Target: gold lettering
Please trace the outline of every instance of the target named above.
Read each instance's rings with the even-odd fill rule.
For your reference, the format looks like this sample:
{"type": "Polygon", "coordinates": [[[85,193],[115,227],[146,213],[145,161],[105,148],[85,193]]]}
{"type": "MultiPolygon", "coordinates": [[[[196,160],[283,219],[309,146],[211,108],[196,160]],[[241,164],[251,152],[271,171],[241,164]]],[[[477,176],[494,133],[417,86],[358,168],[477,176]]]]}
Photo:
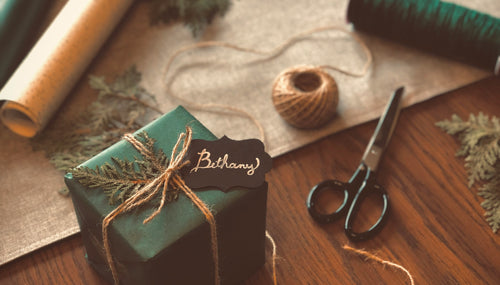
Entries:
{"type": "Polygon", "coordinates": [[[247,172],[247,175],[252,176],[257,168],[260,166],[260,162],[259,158],[256,158],[256,164],[254,167],[253,164],[250,164],[251,167],[250,168],[247,172]]]}
{"type": "Polygon", "coordinates": [[[249,170],[245,173],[251,177],[255,172],[256,169],[260,166],[260,162],[259,158],[256,158],[256,164],[249,164],[232,162],[228,162],[229,158],[229,154],[225,154],[223,157],[218,157],[217,160],[213,161],[210,159],[211,153],[205,149],[200,152],[198,152],[199,158],[197,162],[196,166],[191,169],[190,172],[196,172],[200,169],[213,169],[217,168],[222,169],[226,168],[227,169],[240,169],[249,170]]]}
{"type": "Polygon", "coordinates": [[[210,152],[209,152],[205,149],[204,149],[200,152],[197,153],[200,155],[197,163],[196,167],[192,168],[190,172],[197,172],[199,168],[200,169],[210,168],[212,163],[210,159],[210,152]],[[204,166],[199,165],[204,161],[206,161],[206,165],[204,166]]]}

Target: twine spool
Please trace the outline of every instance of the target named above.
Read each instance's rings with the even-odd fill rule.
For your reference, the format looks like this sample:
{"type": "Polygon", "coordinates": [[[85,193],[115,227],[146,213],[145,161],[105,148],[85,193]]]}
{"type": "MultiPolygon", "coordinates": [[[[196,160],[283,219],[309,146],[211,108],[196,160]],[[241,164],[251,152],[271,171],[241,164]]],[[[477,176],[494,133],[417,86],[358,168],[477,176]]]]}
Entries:
{"type": "Polygon", "coordinates": [[[272,89],[272,100],[275,108],[280,115],[285,121],[294,126],[300,128],[316,128],[322,126],[333,118],[336,113],[339,98],[337,85],[334,79],[326,72],[320,68],[312,66],[297,66],[288,69],[279,74],[274,81],[272,89]]]}

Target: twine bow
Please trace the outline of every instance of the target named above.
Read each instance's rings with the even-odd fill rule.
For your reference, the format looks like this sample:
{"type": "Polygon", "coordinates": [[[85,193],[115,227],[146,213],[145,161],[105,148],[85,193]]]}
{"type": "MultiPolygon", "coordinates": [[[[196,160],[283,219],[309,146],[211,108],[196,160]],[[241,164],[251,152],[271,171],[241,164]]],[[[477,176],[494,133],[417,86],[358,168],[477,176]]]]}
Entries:
{"type": "Polygon", "coordinates": [[[149,183],[145,185],[106,216],[103,220],[102,227],[103,243],[107,261],[111,271],[115,284],[119,284],[119,279],[117,269],[112,256],[108,233],[108,228],[112,221],[119,215],[127,212],[140,206],[154,198],[161,190],[161,200],[159,205],[153,213],[142,222],[146,224],[159,214],[165,203],[169,187],[174,187],[181,190],[199,209],[204,215],[210,226],[212,254],[215,267],[215,284],[220,284],[216,222],[214,217],[208,207],[185,183],[178,173],[179,170],[189,162],[183,160],[187,153],[192,137],[192,129],[186,126],[186,132],[180,134],[174,147],[167,168],[158,161],[153,153],[131,134],[125,134],[124,139],[134,146],[143,156],[153,162],[157,168],[162,170],[161,174],[149,183]],[[177,151],[183,140],[182,148],[177,154],[177,151]]]}

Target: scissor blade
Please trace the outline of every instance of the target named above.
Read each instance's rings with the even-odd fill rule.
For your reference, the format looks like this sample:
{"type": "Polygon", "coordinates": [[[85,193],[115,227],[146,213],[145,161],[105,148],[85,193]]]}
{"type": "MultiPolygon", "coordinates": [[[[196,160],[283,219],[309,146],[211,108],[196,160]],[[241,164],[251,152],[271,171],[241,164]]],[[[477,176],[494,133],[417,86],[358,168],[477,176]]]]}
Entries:
{"type": "Polygon", "coordinates": [[[383,153],[389,142],[397,122],[400,111],[400,104],[402,96],[404,92],[404,87],[398,87],[392,95],[382,115],[379,120],[376,128],[362,158],[362,162],[373,171],[377,170],[378,165],[383,153]]]}

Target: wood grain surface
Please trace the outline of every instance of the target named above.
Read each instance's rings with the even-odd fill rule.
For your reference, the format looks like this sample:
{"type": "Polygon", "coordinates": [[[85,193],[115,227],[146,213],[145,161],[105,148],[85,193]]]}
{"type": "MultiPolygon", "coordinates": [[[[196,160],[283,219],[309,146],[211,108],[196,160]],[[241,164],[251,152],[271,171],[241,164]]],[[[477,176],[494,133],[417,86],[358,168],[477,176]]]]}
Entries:
{"type": "MultiPolygon", "coordinates": [[[[339,133],[275,159],[273,169],[268,176],[269,192],[267,228],[278,246],[277,273],[278,284],[410,284],[404,273],[364,259],[341,248],[346,244],[372,252],[384,259],[398,263],[407,268],[415,278],[416,284],[500,284],[500,233],[495,235],[485,221],[477,192],[477,185],[470,189],[467,186],[467,175],[463,165],[463,158],[456,158],[455,153],[459,146],[458,141],[435,126],[435,122],[450,118],[453,113],[466,119],[470,113],[500,116],[500,77],[492,77],[403,110],[388,150],[379,167],[378,182],[385,186],[390,196],[391,212],[385,228],[371,240],[357,243],[349,242],[342,230],[343,220],[326,225],[317,224],[308,215],[304,202],[312,185],[326,178],[348,179],[357,166],[377,122],[367,123],[339,133]]],[[[0,267],[0,284],[106,284],[86,263],[80,235],[76,235],[44,248],[0,267]]],[[[266,265],[243,284],[272,284],[270,245],[268,245],[266,265]]]]}

